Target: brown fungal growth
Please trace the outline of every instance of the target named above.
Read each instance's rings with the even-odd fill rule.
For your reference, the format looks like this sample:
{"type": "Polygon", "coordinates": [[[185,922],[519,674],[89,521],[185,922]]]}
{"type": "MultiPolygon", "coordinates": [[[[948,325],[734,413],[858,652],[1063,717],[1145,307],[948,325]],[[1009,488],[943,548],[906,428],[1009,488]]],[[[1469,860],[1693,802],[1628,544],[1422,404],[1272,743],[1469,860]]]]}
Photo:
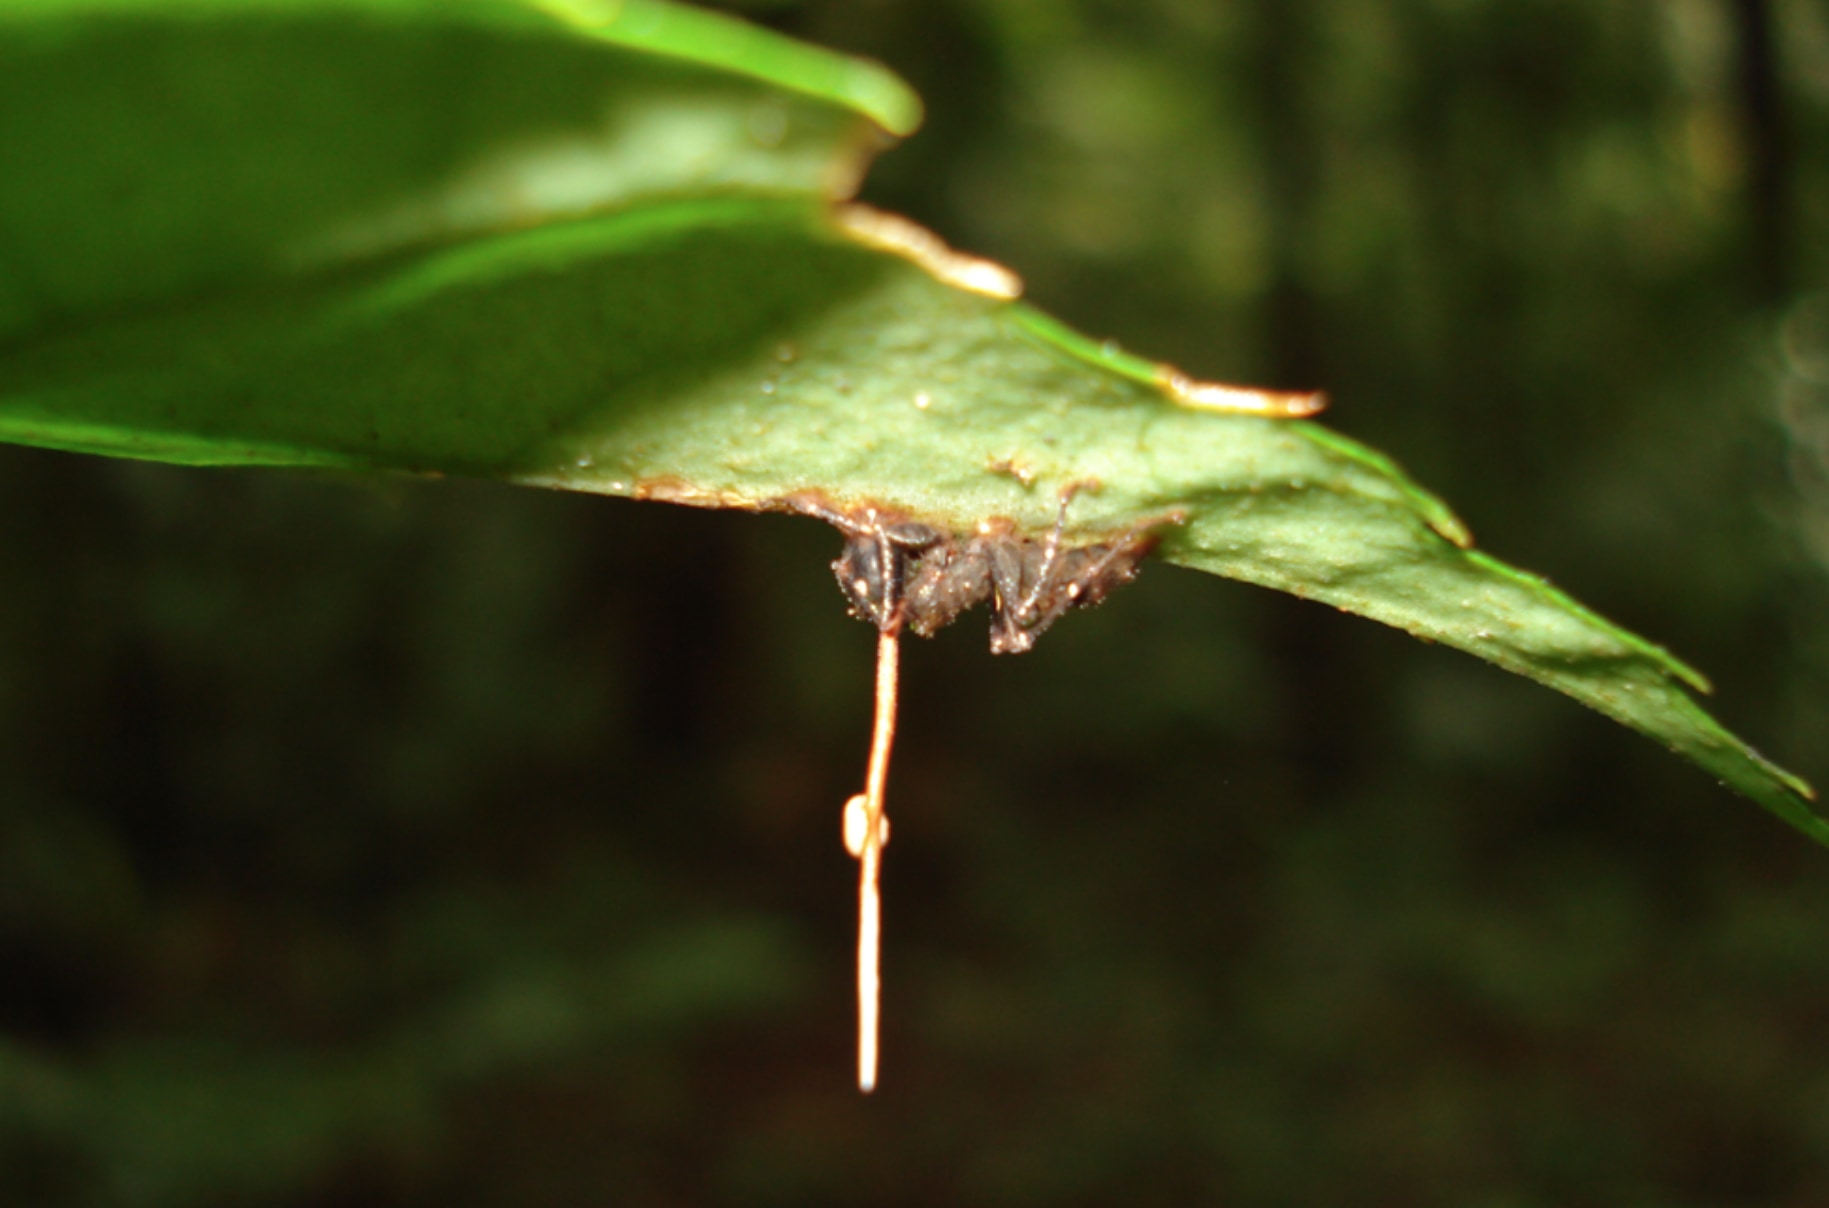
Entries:
{"type": "Polygon", "coordinates": [[[929,637],[981,602],[991,605],[990,644],[993,653],[1024,653],[1066,611],[1099,603],[1115,588],[1135,579],[1142,560],[1156,544],[1159,528],[1185,519],[1176,512],[1138,524],[1115,537],[1080,546],[1064,541],[1067,507],[1083,483],[1062,489],[1057,521],[1045,539],[1022,535],[1009,519],[983,520],[971,535],[961,539],[896,510],[869,505],[841,511],[822,495],[807,492],[780,501],[785,508],[824,519],[846,534],[846,545],[832,567],[853,614],[878,628],[876,711],[865,792],[848,799],[842,816],[846,849],[860,862],[858,977],[859,1024],[858,1075],[861,1091],[875,1089],[880,995],[880,864],[890,827],[884,812],[884,792],[895,727],[900,635],[904,628],[929,637]]]}
{"type": "Polygon", "coordinates": [[[987,462],[986,469],[992,473],[1009,475],[1026,488],[1032,485],[1036,476],[1029,464],[1018,457],[999,457],[987,462]]]}
{"type": "Polygon", "coordinates": [[[635,479],[629,495],[635,500],[663,502],[687,506],[728,509],[753,509],[757,506],[747,496],[704,488],[680,476],[667,474],[635,479]]]}

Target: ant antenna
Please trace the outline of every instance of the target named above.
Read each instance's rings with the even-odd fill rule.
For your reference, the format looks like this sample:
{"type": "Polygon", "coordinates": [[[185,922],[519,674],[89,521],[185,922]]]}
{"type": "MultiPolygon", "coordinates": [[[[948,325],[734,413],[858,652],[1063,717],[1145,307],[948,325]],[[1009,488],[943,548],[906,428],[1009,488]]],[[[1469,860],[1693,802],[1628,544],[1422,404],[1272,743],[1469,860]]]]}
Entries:
{"type": "Polygon", "coordinates": [[[858,1085],[863,1093],[873,1092],[876,1081],[880,1008],[881,852],[889,837],[889,823],[884,812],[884,790],[895,729],[898,688],[899,648],[898,626],[879,631],[874,729],[865,792],[849,798],[844,811],[844,840],[848,851],[860,861],[860,903],[857,967],[858,1011],[858,1085]]]}

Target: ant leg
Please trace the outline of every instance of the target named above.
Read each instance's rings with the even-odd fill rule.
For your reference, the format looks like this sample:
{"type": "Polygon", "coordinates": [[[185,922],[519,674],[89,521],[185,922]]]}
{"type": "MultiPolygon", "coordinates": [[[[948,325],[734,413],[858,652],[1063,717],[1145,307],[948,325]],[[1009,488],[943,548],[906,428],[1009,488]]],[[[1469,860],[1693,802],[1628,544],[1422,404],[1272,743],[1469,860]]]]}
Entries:
{"type": "Polygon", "coordinates": [[[881,633],[892,633],[900,628],[904,609],[906,570],[906,557],[894,544],[887,530],[876,519],[873,511],[870,515],[875,526],[872,536],[876,549],[876,564],[880,575],[876,622],[881,633]]]}
{"type": "Polygon", "coordinates": [[[988,564],[992,590],[992,621],[990,645],[993,653],[1022,653],[1032,648],[1034,637],[1025,629],[1021,588],[1023,558],[1020,548],[1001,541],[989,541],[984,545],[984,555],[988,564]]]}
{"type": "Polygon", "coordinates": [[[1019,622],[1025,622],[1033,618],[1035,610],[1048,588],[1059,557],[1068,506],[1082,484],[1072,483],[1062,489],[1056,521],[1045,542],[1043,556],[1035,571],[1027,593],[1023,597],[1017,611],[1019,622]]]}
{"type": "Polygon", "coordinates": [[[867,535],[871,530],[871,524],[859,520],[847,512],[841,511],[827,503],[823,499],[806,495],[794,495],[784,501],[785,510],[824,521],[849,536],[867,535]]]}
{"type": "Polygon", "coordinates": [[[1045,628],[1044,609],[1060,571],[1066,514],[1072,499],[1081,489],[1097,485],[1089,482],[1073,482],[1062,488],[1056,522],[1044,542],[1042,556],[1027,577],[1027,590],[1023,590],[1026,550],[1019,549],[1015,552],[1001,544],[993,544],[990,549],[990,559],[997,596],[992,638],[993,653],[1022,653],[1032,648],[1039,630],[1045,628]]]}

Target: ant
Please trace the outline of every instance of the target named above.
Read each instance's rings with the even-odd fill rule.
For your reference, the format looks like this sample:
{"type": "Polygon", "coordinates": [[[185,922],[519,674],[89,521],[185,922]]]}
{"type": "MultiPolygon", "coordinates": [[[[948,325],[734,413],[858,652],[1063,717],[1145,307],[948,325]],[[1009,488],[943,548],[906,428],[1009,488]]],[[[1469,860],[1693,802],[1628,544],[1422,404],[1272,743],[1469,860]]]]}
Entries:
{"type": "Polygon", "coordinates": [[[1044,541],[1017,535],[1011,522],[1001,518],[981,522],[975,535],[961,542],[924,523],[895,519],[873,507],[842,513],[816,500],[795,499],[794,508],[827,521],[848,535],[845,550],[832,566],[853,614],[875,625],[881,633],[898,633],[904,627],[928,638],[969,609],[988,600],[992,608],[990,647],[993,653],[1026,653],[1052,624],[1073,607],[1092,606],[1137,575],[1142,560],[1158,542],[1153,530],[1182,519],[1179,513],[1144,522],[1113,541],[1074,547],[1063,546],[1067,508],[1073,496],[1090,484],[1073,484],[1062,490],[1057,521],[1044,541]]]}
{"type": "Polygon", "coordinates": [[[1156,528],[1184,520],[1178,512],[1140,523],[1114,540],[1073,547],[1063,546],[1067,507],[1078,490],[1097,484],[1075,484],[1062,489],[1056,523],[1043,541],[1016,534],[1014,523],[1002,518],[980,522],[974,535],[962,542],[933,527],[870,506],[844,513],[816,498],[801,496],[787,501],[793,509],[823,519],[847,534],[846,546],[832,567],[854,615],[875,625],[879,634],[875,723],[865,791],[848,799],[843,814],[845,848],[860,862],[860,916],[858,962],[859,1028],[858,1069],[860,1090],[875,1088],[880,1003],[880,861],[890,831],[882,801],[895,729],[900,633],[905,627],[926,638],[987,599],[992,609],[990,648],[993,653],[1024,653],[1066,611],[1099,603],[1114,589],[1136,578],[1142,560],[1157,543],[1156,528]]]}

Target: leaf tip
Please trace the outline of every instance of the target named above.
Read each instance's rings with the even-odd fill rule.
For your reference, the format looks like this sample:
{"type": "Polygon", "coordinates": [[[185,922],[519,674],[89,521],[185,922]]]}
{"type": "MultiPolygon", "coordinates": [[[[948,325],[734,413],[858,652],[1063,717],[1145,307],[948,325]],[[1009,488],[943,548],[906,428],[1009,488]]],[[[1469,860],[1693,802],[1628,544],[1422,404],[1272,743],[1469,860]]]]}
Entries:
{"type": "Polygon", "coordinates": [[[1806,802],[1815,803],[1818,799],[1817,792],[1808,781],[1775,765],[1771,765],[1772,770],[1778,779],[1795,794],[1806,802]]]}
{"type": "Polygon", "coordinates": [[[1426,519],[1430,529],[1461,550],[1472,550],[1474,543],[1473,536],[1463,521],[1450,511],[1443,507],[1429,512],[1426,519]]]}

